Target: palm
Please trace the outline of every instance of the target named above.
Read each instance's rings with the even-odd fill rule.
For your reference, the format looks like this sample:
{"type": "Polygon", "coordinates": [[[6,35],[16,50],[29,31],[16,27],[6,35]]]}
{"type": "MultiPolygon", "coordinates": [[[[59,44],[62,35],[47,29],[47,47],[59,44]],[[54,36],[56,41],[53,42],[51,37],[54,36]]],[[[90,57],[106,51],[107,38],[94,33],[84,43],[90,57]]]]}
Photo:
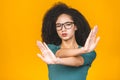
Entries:
{"type": "Polygon", "coordinates": [[[98,32],[98,27],[96,25],[91,31],[85,43],[84,47],[80,48],[84,51],[82,52],[86,52],[84,53],[92,51],[94,50],[96,46],[99,41],[100,37],[97,37],[96,39],[97,30],[98,32]]]}
{"type": "Polygon", "coordinates": [[[37,45],[41,51],[42,52],[42,56],[41,54],[37,54],[39,58],[40,57],[45,63],[50,64],[56,64],[54,63],[58,60],[57,59],[56,57],[51,50],[49,49],[45,43],[41,43],[40,41],[37,41],[37,45]]]}

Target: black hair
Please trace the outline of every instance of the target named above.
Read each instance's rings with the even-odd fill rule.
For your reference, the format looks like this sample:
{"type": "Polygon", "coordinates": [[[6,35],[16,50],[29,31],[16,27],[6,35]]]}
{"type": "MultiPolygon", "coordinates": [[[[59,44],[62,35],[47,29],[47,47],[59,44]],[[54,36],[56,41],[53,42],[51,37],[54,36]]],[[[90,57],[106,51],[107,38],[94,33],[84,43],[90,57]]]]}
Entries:
{"type": "Polygon", "coordinates": [[[56,4],[51,8],[47,11],[43,19],[42,28],[42,38],[43,42],[46,42],[48,44],[60,45],[61,44],[61,40],[57,33],[56,28],[56,21],[58,17],[62,14],[66,14],[72,17],[72,21],[73,19],[75,26],[76,24],[77,29],[75,33],[75,37],[77,42],[79,45],[84,46],[86,40],[90,32],[90,27],[87,21],[83,15],[77,10],[73,8],[67,6],[66,4],[60,2],[56,4]]]}

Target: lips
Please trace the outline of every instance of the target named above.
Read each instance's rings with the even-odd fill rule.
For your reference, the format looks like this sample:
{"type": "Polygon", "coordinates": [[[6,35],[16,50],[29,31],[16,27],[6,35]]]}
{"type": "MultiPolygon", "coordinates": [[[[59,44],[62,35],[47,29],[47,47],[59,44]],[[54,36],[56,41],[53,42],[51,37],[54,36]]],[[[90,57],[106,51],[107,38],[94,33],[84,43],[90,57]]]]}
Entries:
{"type": "Polygon", "coordinates": [[[65,37],[67,36],[67,33],[62,33],[62,36],[65,37]]]}

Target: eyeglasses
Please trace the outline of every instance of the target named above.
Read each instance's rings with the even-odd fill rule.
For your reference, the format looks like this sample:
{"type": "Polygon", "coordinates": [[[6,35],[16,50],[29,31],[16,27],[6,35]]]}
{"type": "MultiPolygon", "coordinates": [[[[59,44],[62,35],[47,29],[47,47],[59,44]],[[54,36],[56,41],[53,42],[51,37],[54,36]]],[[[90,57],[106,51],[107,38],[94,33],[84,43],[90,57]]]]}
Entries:
{"type": "Polygon", "coordinates": [[[60,24],[62,23],[58,23],[56,24],[56,28],[59,32],[60,29],[61,31],[64,25],[65,30],[66,29],[71,29],[71,28],[74,24],[74,22],[66,22],[64,23],[60,24]]]}

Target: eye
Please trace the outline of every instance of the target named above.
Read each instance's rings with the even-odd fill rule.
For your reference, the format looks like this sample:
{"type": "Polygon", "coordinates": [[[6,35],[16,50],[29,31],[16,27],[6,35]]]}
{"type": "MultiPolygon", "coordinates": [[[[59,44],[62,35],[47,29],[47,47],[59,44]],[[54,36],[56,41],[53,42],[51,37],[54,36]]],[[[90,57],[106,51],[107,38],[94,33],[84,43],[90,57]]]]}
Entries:
{"type": "Polygon", "coordinates": [[[65,24],[68,26],[69,26],[72,24],[70,23],[65,24]]]}
{"type": "Polygon", "coordinates": [[[56,27],[61,27],[61,24],[56,24],[56,27]]]}
{"type": "Polygon", "coordinates": [[[72,23],[70,22],[68,22],[64,25],[69,26],[71,26],[72,23]]]}

